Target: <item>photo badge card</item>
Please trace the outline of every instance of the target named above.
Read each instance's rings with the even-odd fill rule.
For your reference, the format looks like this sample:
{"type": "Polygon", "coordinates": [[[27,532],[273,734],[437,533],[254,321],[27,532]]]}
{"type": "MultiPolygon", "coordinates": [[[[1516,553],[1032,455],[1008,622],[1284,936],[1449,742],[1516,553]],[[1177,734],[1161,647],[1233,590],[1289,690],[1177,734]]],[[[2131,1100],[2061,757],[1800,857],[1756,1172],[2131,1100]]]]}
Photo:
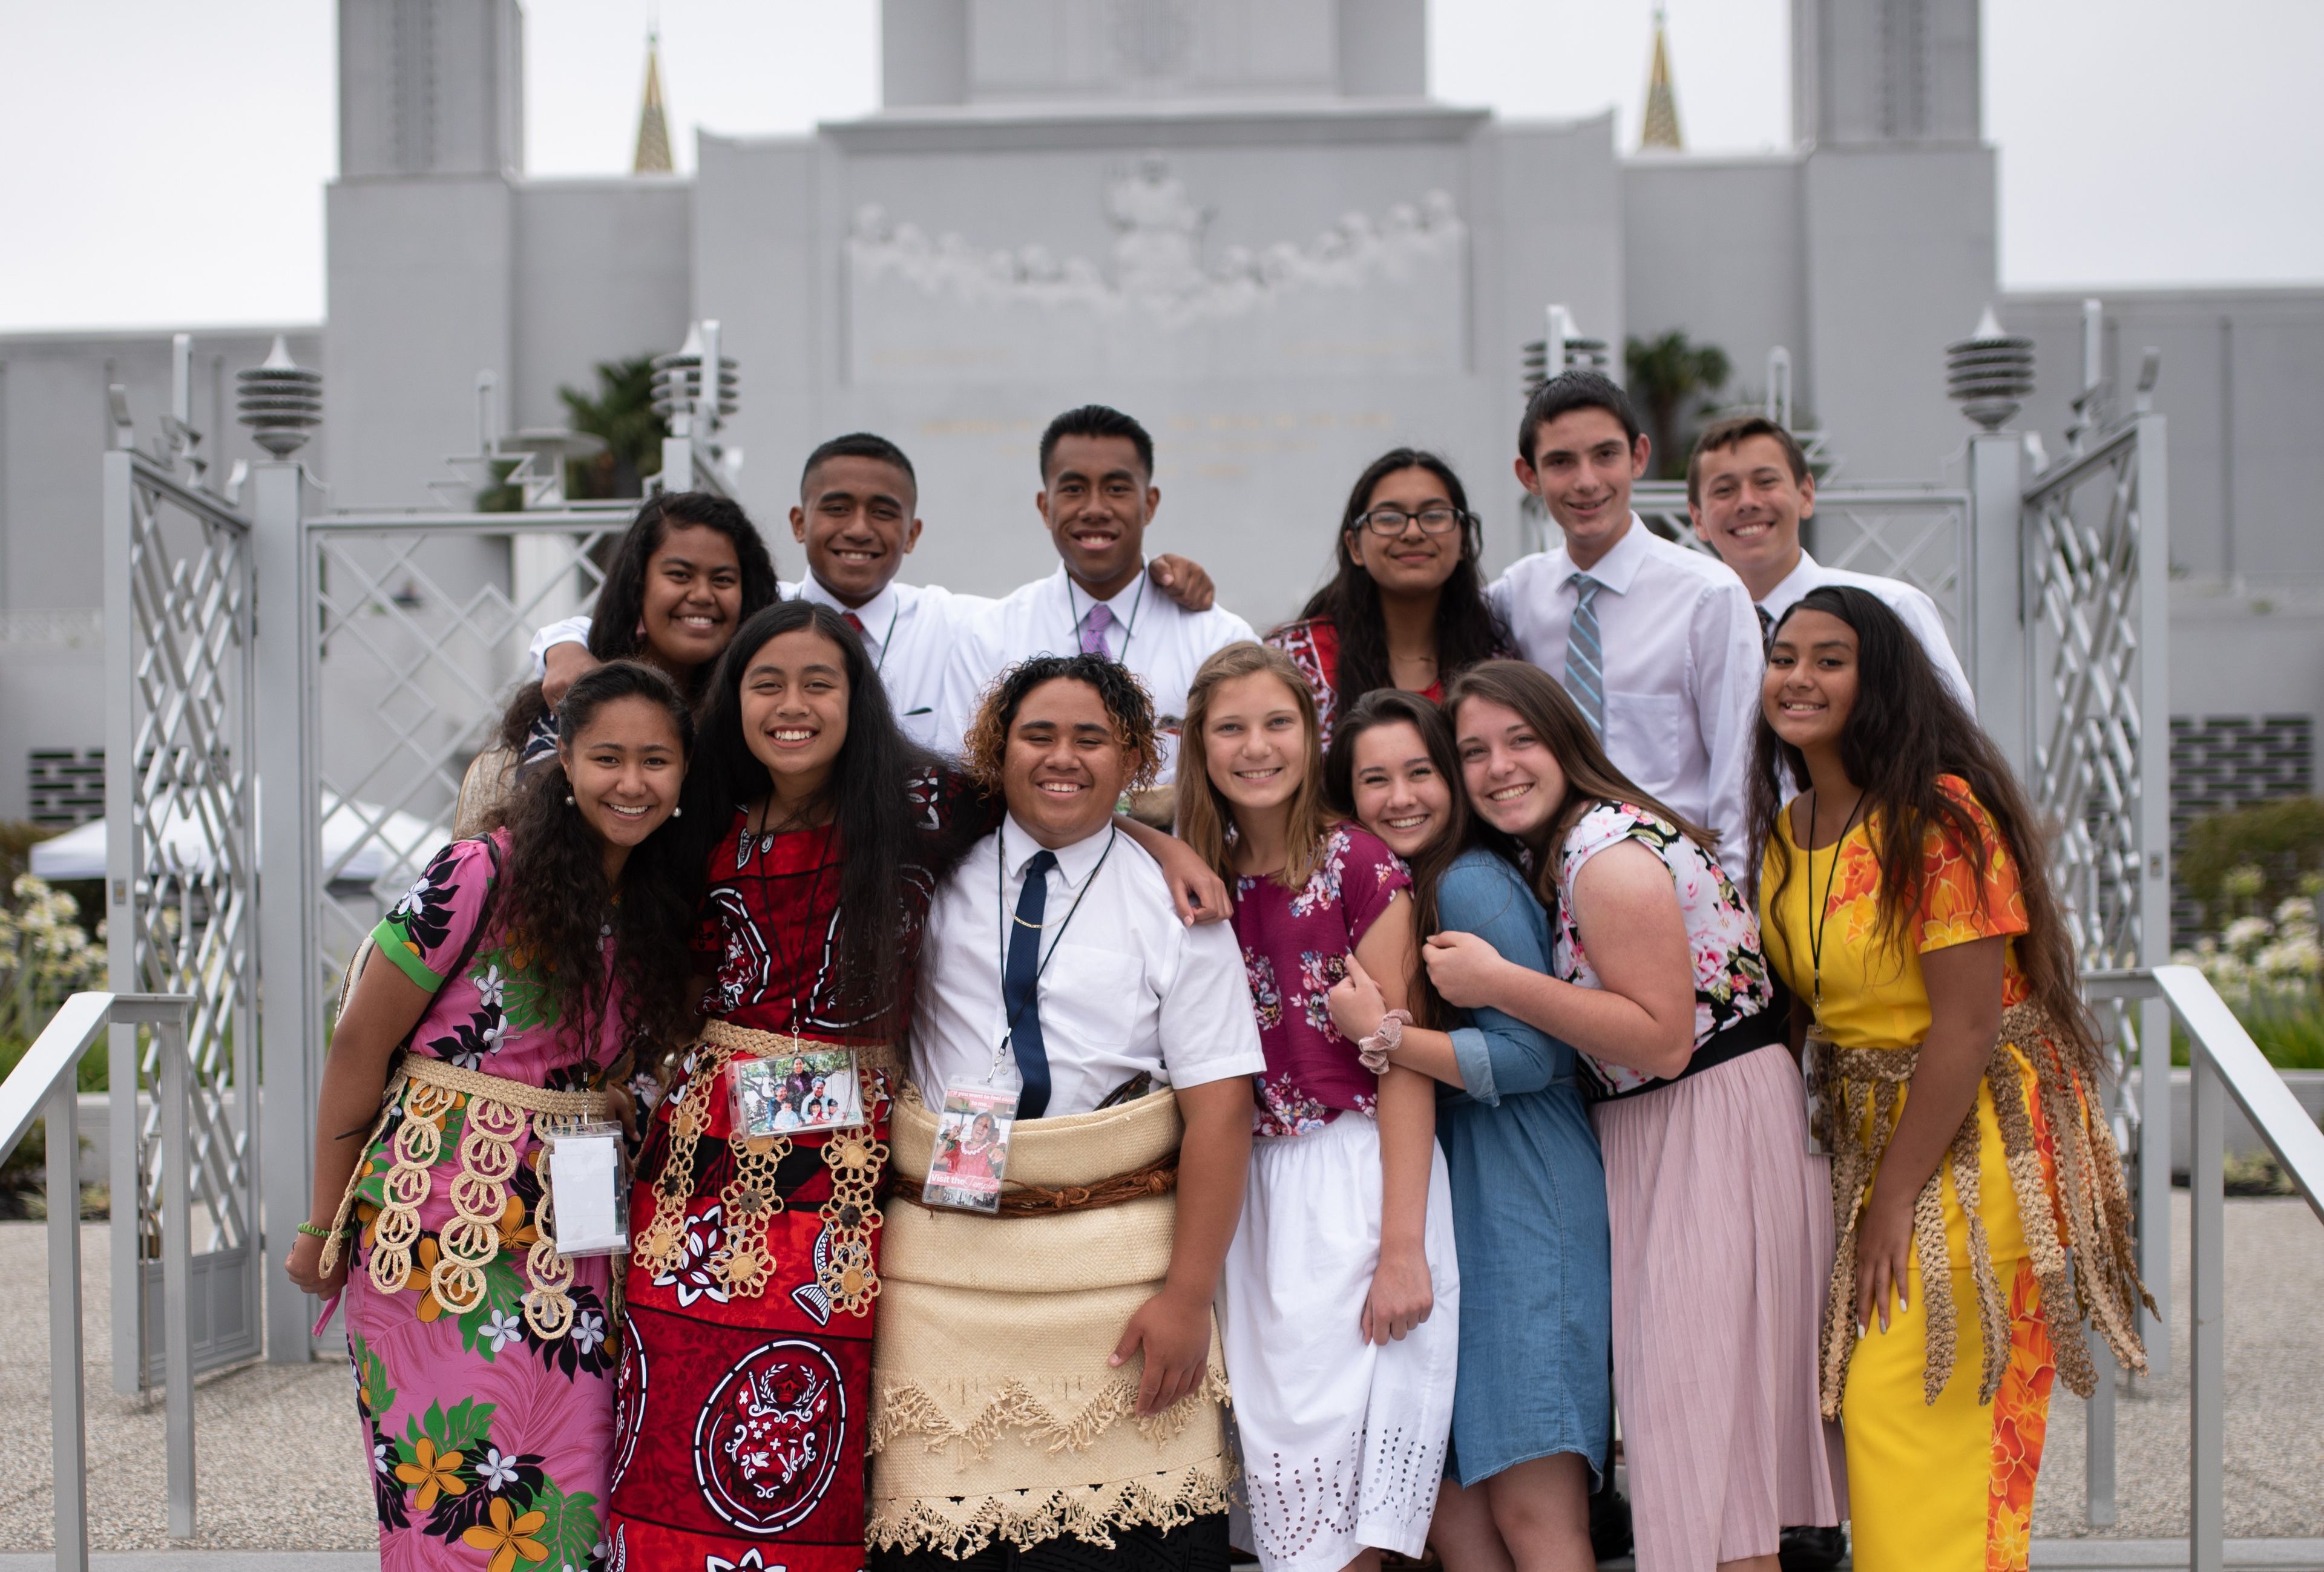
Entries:
{"type": "Polygon", "coordinates": [[[936,1132],[922,1199],[926,1205],[997,1214],[1009,1142],[1018,1102],[1017,1091],[987,1086],[949,1089],[938,1116],[936,1132]]]}
{"type": "Polygon", "coordinates": [[[853,1126],[863,1123],[856,1056],[852,1049],[817,1048],[762,1058],[737,1061],[730,1064],[729,1095],[731,1120],[737,1135],[758,1137],[853,1126]]]}

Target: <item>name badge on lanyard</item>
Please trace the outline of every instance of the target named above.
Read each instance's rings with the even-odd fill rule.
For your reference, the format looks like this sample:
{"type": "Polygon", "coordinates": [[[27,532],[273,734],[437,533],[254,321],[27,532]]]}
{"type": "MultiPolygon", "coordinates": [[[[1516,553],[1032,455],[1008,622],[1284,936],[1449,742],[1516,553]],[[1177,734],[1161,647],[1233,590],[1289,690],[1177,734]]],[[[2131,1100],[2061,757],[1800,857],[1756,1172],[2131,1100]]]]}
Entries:
{"type": "Polygon", "coordinates": [[[948,1091],[939,1113],[922,1198],[925,1204],[991,1215],[998,1212],[1009,1145],[1019,1099],[1014,1089],[989,1085],[964,1087],[948,1091]]]}
{"type": "Polygon", "coordinates": [[[1804,1094],[1806,1126],[1806,1152],[1810,1156],[1829,1157],[1832,1152],[1831,1110],[1827,1100],[1827,1088],[1833,1049],[1831,1043],[1811,1032],[1803,1041],[1801,1065],[1804,1094]]]}
{"type": "Polygon", "coordinates": [[[549,1127],[542,1132],[545,1156],[542,1167],[548,1224],[541,1231],[550,1236],[559,1255],[576,1257],[626,1253],[629,1248],[625,1144],[619,1127],[610,1122],[590,1121],[549,1127]]]}

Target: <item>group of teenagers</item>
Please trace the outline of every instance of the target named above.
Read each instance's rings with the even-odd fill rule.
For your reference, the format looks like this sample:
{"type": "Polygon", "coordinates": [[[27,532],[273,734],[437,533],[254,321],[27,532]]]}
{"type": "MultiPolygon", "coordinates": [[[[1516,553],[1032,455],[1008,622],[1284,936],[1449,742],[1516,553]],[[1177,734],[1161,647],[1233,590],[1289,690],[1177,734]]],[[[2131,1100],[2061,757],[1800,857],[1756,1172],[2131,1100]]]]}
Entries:
{"type": "Polygon", "coordinates": [[[2052,1383],[2092,1389],[2092,1333],[2140,1369],[2128,1194],[2102,1108],[2098,1046],[2034,810],[1987,737],[1932,603],[1907,584],[1821,567],[1799,546],[1815,482],[1789,433],[1755,418],[1706,429],[1687,470],[1700,553],[1655,536],[1628,507],[1650,448],[1620,389],[1577,372],[1536,389],[1520,421],[1517,470],[1563,538],[1486,582],[1478,518],[1442,458],[1399,447],[1356,479],[1332,544],[1333,576],[1296,621],[1256,639],[1194,562],[1145,552],[1159,499],[1147,431],[1100,405],[1062,414],[1041,437],[1039,509],[1061,566],[998,602],[897,582],[921,530],[911,463],[883,437],[840,437],[809,456],[790,521],[808,576],[781,584],[762,537],[732,501],[691,492],[652,497],[613,553],[592,616],[541,631],[534,673],[462,794],[463,831],[386,915],[352,970],[320,1090],[313,1208],[288,1262],[299,1287],[343,1298],[386,1567],[1219,1572],[1240,1551],[1269,1572],[1331,1572],[1433,1552],[1451,1572],[1587,1568],[1619,1429],[1638,1567],[1649,1572],[1803,1565],[1849,1521],[1859,1568],[2022,1568],[2052,1383]],[[544,1150],[595,1119],[629,1132],[628,1254],[562,1255],[544,1150]],[[741,1066],[851,1051],[862,1121],[750,1135],[729,1092],[741,1066]]]}

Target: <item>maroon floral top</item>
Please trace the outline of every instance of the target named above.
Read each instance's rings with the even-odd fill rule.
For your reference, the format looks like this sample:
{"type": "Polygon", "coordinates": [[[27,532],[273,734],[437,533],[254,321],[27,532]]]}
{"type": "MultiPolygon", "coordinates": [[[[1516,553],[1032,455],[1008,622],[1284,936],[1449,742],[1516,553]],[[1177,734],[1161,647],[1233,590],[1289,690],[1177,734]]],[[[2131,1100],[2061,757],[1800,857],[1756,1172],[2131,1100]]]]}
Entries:
{"type": "Polygon", "coordinates": [[[1402,862],[1377,838],[1356,824],[1344,823],[1333,829],[1305,887],[1292,892],[1274,878],[1245,876],[1237,880],[1232,924],[1241,944],[1268,1071],[1259,1080],[1255,1133],[1268,1137],[1315,1133],[1343,1111],[1372,1112],[1376,1105],[1378,1077],[1361,1065],[1355,1044],[1339,1033],[1328,1010],[1327,990],[1345,974],[1347,958],[1410,878],[1402,862]]]}

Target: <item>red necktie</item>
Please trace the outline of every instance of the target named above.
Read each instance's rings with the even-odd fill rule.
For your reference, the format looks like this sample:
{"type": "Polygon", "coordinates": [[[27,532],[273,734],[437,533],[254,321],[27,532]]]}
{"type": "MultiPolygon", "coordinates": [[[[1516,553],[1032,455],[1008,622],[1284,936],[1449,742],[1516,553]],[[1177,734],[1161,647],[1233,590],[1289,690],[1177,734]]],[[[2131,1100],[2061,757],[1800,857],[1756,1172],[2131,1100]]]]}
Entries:
{"type": "Polygon", "coordinates": [[[843,612],[844,621],[862,637],[867,634],[866,627],[854,611],[846,611],[843,612]]]}

